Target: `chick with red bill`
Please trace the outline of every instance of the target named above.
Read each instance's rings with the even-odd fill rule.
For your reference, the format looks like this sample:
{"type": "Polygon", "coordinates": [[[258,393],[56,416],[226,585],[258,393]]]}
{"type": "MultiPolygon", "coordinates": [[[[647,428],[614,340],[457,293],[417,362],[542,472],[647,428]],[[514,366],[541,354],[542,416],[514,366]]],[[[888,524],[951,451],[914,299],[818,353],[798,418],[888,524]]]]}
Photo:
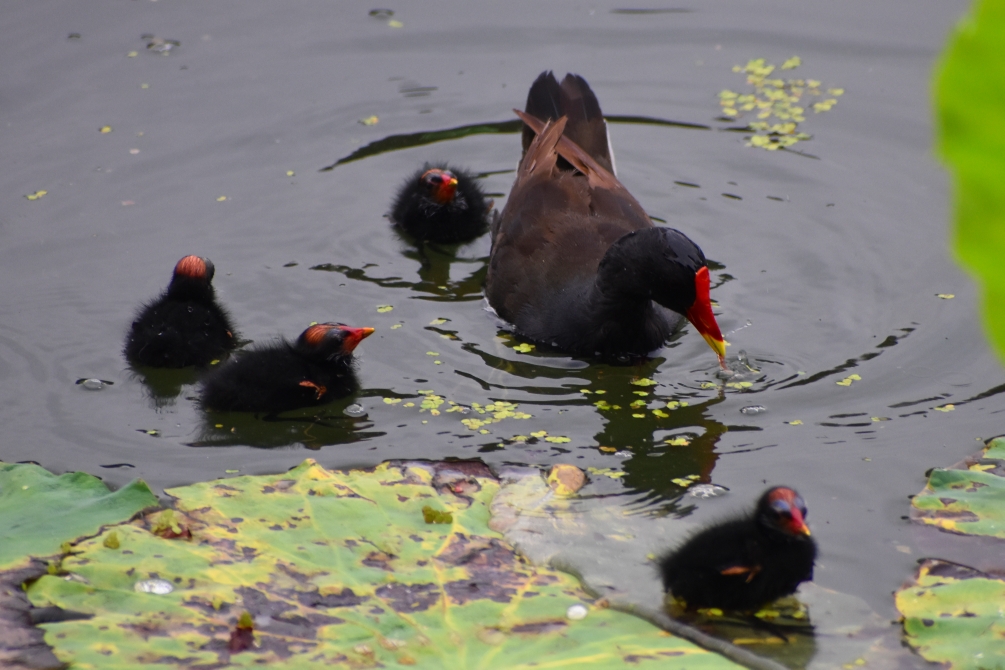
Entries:
{"type": "Polygon", "coordinates": [[[715,523],[697,532],[678,547],[660,556],[657,561],[665,590],[689,609],[713,608],[747,612],[756,611],[779,598],[793,594],[801,582],[812,580],[817,547],[806,524],[807,509],[802,497],[792,488],[778,486],[767,490],[759,499],[754,510],[740,517],[715,523]]]}
{"type": "Polygon", "coordinates": [[[408,178],[401,186],[388,215],[394,225],[415,240],[447,244],[468,242],[478,237],[488,230],[493,202],[487,199],[474,176],[466,171],[443,164],[433,166],[428,164],[408,178]]]}
{"type": "Polygon", "coordinates": [[[212,282],[215,271],[213,263],[208,259],[190,254],[178,261],[167,289],[157,298],[141,307],[131,325],[125,341],[124,352],[127,359],[134,365],[162,368],[203,367],[225,356],[236,344],[235,332],[229,314],[217,302],[212,282]]]}
{"type": "Polygon", "coordinates": [[[354,393],[358,389],[353,352],[361,341],[373,333],[373,327],[357,328],[338,323],[321,323],[310,326],[293,343],[285,339],[238,354],[231,361],[208,374],[202,382],[200,404],[206,410],[274,413],[323,404],[354,393]]]}

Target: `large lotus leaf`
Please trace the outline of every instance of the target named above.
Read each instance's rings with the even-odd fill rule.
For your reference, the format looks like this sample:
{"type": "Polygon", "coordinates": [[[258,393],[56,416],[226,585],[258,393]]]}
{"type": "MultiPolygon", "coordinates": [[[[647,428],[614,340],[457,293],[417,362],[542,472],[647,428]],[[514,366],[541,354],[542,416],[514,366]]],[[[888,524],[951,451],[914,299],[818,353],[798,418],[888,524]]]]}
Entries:
{"type": "Polygon", "coordinates": [[[936,104],[941,152],[955,172],[955,249],[959,259],[975,273],[983,285],[984,319],[998,354],[1005,359],[1005,311],[1000,308],[1005,302],[1005,274],[1001,270],[1001,260],[1005,255],[1005,151],[1005,109],[1000,100],[1000,92],[1005,89],[1005,4],[998,0],[976,0],[971,15],[960,23],[950,43],[937,84],[936,104]]]}
{"type": "Polygon", "coordinates": [[[88,535],[95,535],[103,525],[125,521],[141,510],[158,504],[158,500],[143,481],[137,480],[112,493],[99,478],[80,472],[68,473],[57,476],[36,465],[0,463],[0,572],[26,566],[31,557],[42,557],[60,553],[60,544],[88,535]]]}
{"type": "Polygon", "coordinates": [[[62,561],[72,578],[43,577],[30,587],[29,596],[36,605],[53,605],[94,614],[93,619],[46,625],[46,639],[73,668],[92,668],[266,666],[278,668],[310,667],[541,668],[606,668],[623,665],[700,668],[733,667],[727,660],[658,630],[640,619],[596,606],[570,576],[526,563],[500,536],[487,528],[489,502],[499,488],[494,478],[471,472],[445,471],[443,465],[385,464],[373,470],[332,473],[309,460],[284,475],[235,478],[170,490],[177,502],[170,518],[159,512],[79,544],[79,552],[62,561]],[[241,632],[234,627],[246,611],[253,621],[254,647],[240,652],[241,632]],[[175,585],[173,591],[163,595],[135,590],[152,579],[175,585]],[[572,620],[566,615],[573,604],[587,607],[586,619],[572,620]]]}
{"type": "Polygon", "coordinates": [[[973,458],[969,458],[958,466],[950,469],[934,469],[925,488],[912,499],[912,519],[955,533],[1005,538],[1005,475],[1005,459],[1005,441],[997,439],[990,442],[983,453],[973,458]]]}
{"type": "Polygon", "coordinates": [[[1005,667],[1005,620],[1000,612],[1005,598],[1005,581],[998,577],[964,566],[934,559],[927,559],[921,563],[913,582],[907,584],[896,593],[896,607],[904,618],[904,626],[909,644],[925,659],[956,670],[1005,667]]]}
{"type": "MultiPolygon", "coordinates": [[[[663,609],[663,592],[652,556],[679,543],[697,527],[689,521],[669,516],[654,518],[608,498],[595,496],[570,497],[557,494],[545,482],[537,469],[511,467],[500,472],[501,489],[492,502],[490,527],[503,533],[518,550],[537,564],[560,566],[581,576],[590,589],[608,599],[614,606],[627,605],[639,613],[663,609]]],[[[806,583],[797,595],[804,606],[788,617],[785,609],[771,608],[762,615],[771,618],[776,628],[752,626],[749,619],[730,617],[685,617],[692,625],[763,657],[775,659],[791,667],[834,668],[867,656],[871,662],[881,655],[872,651],[878,639],[889,633],[890,625],[861,599],[806,583]],[[786,643],[776,634],[780,630],[793,632],[786,643]]],[[[705,503],[733,505],[726,497],[705,503]]]]}

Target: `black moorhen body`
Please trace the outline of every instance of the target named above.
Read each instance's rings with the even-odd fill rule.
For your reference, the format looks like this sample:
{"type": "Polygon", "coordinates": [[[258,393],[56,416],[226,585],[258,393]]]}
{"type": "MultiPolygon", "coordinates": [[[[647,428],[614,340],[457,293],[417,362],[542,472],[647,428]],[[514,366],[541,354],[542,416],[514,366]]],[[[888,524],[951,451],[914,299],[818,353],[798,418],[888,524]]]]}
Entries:
{"type": "Polygon", "coordinates": [[[124,354],[134,364],[166,368],[179,368],[189,366],[205,366],[232,350],[235,345],[234,329],[227,313],[216,301],[211,282],[216,269],[208,259],[191,255],[183,258],[176,264],[171,282],[165,292],[155,300],[143,306],[132,324],[125,343],[124,354]]]}
{"type": "Polygon", "coordinates": [[[817,547],[805,523],[807,511],[802,498],[791,488],[774,486],[761,496],[753,513],[740,518],[717,523],[698,532],[678,548],[657,559],[665,590],[684,601],[689,609],[712,608],[745,611],[754,611],[779,598],[793,593],[801,582],[812,580],[817,547]]]}
{"type": "Polygon", "coordinates": [[[334,323],[321,323],[307,328],[293,344],[285,340],[236,355],[234,360],[211,372],[202,382],[201,405],[206,409],[225,411],[277,412],[322,404],[350,394],[359,386],[354,374],[352,353],[361,340],[373,333],[374,328],[356,328],[334,323]]]}
{"type": "Polygon", "coordinates": [[[474,176],[462,170],[442,165],[432,166],[428,164],[406,180],[395,199],[389,217],[395,224],[415,239],[439,243],[459,243],[473,240],[487,231],[492,202],[486,198],[474,176]]]}
{"type": "Polygon", "coordinates": [[[511,194],[498,222],[494,224],[486,290],[489,303],[520,335],[580,355],[646,355],[662,346],[687,317],[724,363],[725,345],[711,309],[708,267],[701,249],[677,229],[656,227],[637,201],[615,177],[604,119],[595,95],[583,78],[569,73],[560,85],[551,72],[544,72],[531,86],[525,112],[514,110],[524,122],[524,153],[511,194]]]}

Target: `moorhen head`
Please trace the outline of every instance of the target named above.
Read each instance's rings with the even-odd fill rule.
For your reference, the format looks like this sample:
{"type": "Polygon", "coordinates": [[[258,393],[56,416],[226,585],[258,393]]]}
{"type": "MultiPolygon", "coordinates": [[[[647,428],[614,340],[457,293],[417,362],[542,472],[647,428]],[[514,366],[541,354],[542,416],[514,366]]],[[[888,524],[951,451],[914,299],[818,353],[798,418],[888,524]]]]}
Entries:
{"type": "Polygon", "coordinates": [[[205,366],[224,355],[234,347],[236,340],[229,316],[217,302],[211,282],[215,272],[212,262],[207,259],[191,255],[178,260],[169,286],[158,298],[142,307],[131,325],[125,344],[124,353],[128,360],[134,364],[154,367],[175,368],[190,366],[205,366]]]}
{"type": "Polygon", "coordinates": [[[524,122],[524,153],[510,197],[494,229],[485,295],[493,309],[522,336],[580,355],[644,356],[657,349],[688,319],[713,349],[724,367],[725,344],[711,309],[708,266],[701,249],[680,231],[655,226],[641,206],[614,175],[606,125],[594,94],[582,77],[569,74],[560,86],[552,73],[544,72],[528,92],[527,112],[515,111],[524,122]]]}
{"type": "Polygon", "coordinates": [[[405,181],[395,199],[389,217],[393,223],[416,240],[438,243],[458,243],[470,241],[484,233],[488,229],[492,200],[487,200],[474,176],[462,170],[442,165],[432,166],[428,164],[405,181]]]}
{"type": "Polygon", "coordinates": [[[755,611],[779,598],[792,594],[801,582],[812,580],[817,547],[805,522],[807,511],[803,499],[791,488],[779,486],[767,490],[760,498],[753,512],[742,517],[713,524],[699,531],[680,546],[657,559],[665,590],[691,609],[706,608],[745,611],[755,611]]]}
{"type": "Polygon", "coordinates": [[[204,409],[227,411],[277,412],[322,404],[353,393],[358,386],[353,367],[353,351],[360,342],[374,332],[373,328],[357,328],[335,323],[322,323],[310,326],[292,343],[284,339],[237,355],[233,360],[213,371],[203,380],[200,401],[204,409]]]}

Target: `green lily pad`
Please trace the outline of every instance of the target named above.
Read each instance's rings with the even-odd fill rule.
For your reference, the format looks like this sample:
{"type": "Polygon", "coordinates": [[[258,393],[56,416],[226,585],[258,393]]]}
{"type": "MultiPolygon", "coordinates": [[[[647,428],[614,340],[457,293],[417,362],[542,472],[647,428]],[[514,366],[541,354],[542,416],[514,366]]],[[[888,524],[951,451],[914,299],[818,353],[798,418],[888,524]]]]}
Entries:
{"type": "Polygon", "coordinates": [[[911,519],[954,533],[1005,538],[1005,459],[1005,440],[997,439],[990,442],[982,453],[968,459],[950,469],[934,469],[925,488],[912,499],[911,519]]]}
{"type": "Polygon", "coordinates": [[[33,603],[95,614],[92,619],[46,624],[46,639],[60,658],[77,668],[194,667],[244,666],[361,668],[411,666],[433,668],[615,667],[706,668],[735,667],[727,660],[665,633],[641,619],[608,609],[587,595],[571,576],[527,563],[499,534],[488,529],[489,505],[500,485],[481,464],[391,463],[366,471],[330,472],[309,460],[286,474],[220,480],[167,491],[175,500],[168,522],[157,512],[78,544],[62,565],[72,578],[42,577],[27,590],[33,603]],[[428,524],[423,507],[442,513],[428,524]]]}
{"type": "Polygon", "coordinates": [[[26,566],[32,557],[44,557],[61,553],[61,543],[98,533],[102,526],[127,520],[139,511],[158,504],[158,500],[143,481],[137,480],[112,493],[100,479],[82,472],[67,473],[57,476],[36,465],[0,463],[0,572],[26,566]]]}
{"type": "Polygon", "coordinates": [[[1005,599],[1005,580],[962,565],[934,559],[926,559],[920,565],[913,582],[907,584],[896,593],[896,606],[903,617],[907,641],[925,660],[944,664],[944,668],[963,669],[993,668],[1005,666],[1005,620],[1001,615],[1002,603],[1005,599]]]}
{"type": "Polygon", "coordinates": [[[983,288],[983,312],[984,322],[999,356],[1005,360],[1005,312],[999,308],[1005,301],[1005,275],[1001,271],[1001,259],[1005,253],[1005,192],[1001,187],[1005,177],[1005,109],[991,92],[1005,90],[1005,54],[1001,48],[1005,30],[1005,4],[992,0],[979,0],[974,3],[971,15],[960,22],[948,46],[936,86],[936,104],[939,146],[942,155],[952,168],[955,177],[954,246],[960,262],[976,274],[983,288]]]}

